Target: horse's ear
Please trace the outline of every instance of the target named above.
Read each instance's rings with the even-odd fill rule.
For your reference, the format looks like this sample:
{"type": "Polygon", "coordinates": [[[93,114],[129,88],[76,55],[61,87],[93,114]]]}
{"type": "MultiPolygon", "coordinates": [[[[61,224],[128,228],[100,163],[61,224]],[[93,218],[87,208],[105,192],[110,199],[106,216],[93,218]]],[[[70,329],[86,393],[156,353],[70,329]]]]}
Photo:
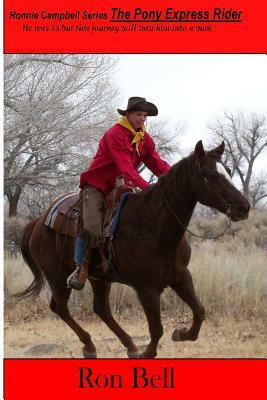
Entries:
{"type": "Polygon", "coordinates": [[[204,157],[206,153],[205,152],[202,141],[201,139],[196,145],[195,148],[195,153],[198,159],[200,159],[204,157]]]}
{"type": "Polygon", "coordinates": [[[213,152],[215,152],[221,156],[224,152],[225,148],[225,143],[223,140],[222,142],[218,147],[213,150],[213,152]]]}

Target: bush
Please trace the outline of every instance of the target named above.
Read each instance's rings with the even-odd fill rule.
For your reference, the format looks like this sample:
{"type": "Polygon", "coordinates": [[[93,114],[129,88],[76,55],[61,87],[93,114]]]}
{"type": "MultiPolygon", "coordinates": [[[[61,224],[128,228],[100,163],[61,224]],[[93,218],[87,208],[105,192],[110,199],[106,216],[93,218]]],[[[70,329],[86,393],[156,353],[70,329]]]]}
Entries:
{"type": "MultiPolygon", "coordinates": [[[[227,242],[233,238],[238,238],[246,246],[253,244],[262,248],[267,249],[267,211],[252,210],[248,219],[244,221],[236,222],[231,222],[231,226],[226,229],[228,222],[226,216],[219,214],[216,216],[203,218],[203,217],[193,216],[189,228],[193,232],[205,238],[217,236],[225,231],[224,236],[213,240],[227,244],[227,242]]],[[[191,243],[199,243],[200,239],[196,238],[193,236],[189,235],[189,239],[191,243]]]]}
{"type": "Polygon", "coordinates": [[[5,245],[5,249],[7,249],[8,245],[11,241],[15,242],[16,246],[19,246],[21,241],[23,230],[28,221],[26,219],[19,217],[10,217],[12,218],[7,218],[4,223],[4,231],[5,245]]]}

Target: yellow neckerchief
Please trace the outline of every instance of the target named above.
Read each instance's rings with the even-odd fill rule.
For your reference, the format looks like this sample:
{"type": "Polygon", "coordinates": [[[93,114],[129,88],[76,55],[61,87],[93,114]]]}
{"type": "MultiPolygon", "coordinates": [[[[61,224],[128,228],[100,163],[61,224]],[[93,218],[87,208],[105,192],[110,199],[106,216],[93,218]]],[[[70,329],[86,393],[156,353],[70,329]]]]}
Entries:
{"type": "Polygon", "coordinates": [[[133,133],[134,137],[131,143],[131,144],[135,144],[135,148],[139,156],[140,156],[139,145],[139,143],[143,138],[145,134],[145,129],[144,124],[141,129],[141,130],[137,132],[131,124],[128,119],[127,116],[124,116],[117,121],[117,123],[131,131],[133,133]]]}

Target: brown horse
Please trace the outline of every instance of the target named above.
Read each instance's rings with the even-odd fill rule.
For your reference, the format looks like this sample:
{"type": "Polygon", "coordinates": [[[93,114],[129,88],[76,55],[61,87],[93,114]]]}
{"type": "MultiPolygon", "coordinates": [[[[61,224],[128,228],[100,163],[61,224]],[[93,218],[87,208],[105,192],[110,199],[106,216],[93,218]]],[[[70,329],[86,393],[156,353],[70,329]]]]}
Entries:
{"type": "MultiPolygon", "coordinates": [[[[166,287],[170,286],[191,309],[193,314],[193,321],[190,328],[175,329],[172,337],[174,341],[196,340],[204,317],[205,309],[196,296],[190,272],[187,268],[190,259],[191,249],[185,238],[185,233],[197,201],[230,216],[233,221],[242,220],[248,217],[250,206],[248,202],[234,186],[220,159],[224,150],[224,143],[210,151],[205,151],[200,140],[196,145],[193,153],[173,166],[167,174],[161,177],[157,183],[136,194],[130,195],[122,211],[118,228],[113,243],[115,254],[113,262],[120,277],[135,289],[146,314],[151,340],[140,357],[151,358],[156,356],[158,343],[163,333],[160,315],[160,295],[166,287]]],[[[28,289],[21,293],[22,297],[39,294],[46,277],[52,292],[50,308],[72,328],[84,345],[83,350],[84,357],[96,357],[96,349],[89,334],[71,317],[67,304],[72,290],[66,286],[66,279],[74,268],[73,255],[73,238],[61,237],[61,242],[56,240],[56,232],[44,225],[45,214],[29,223],[25,228],[21,249],[24,259],[35,277],[28,289]],[[61,245],[61,258],[56,249],[61,245]]],[[[96,267],[101,259],[96,251],[89,266],[90,275],[89,280],[93,288],[94,300],[94,311],[118,337],[127,350],[128,357],[138,357],[138,350],[131,338],[114,319],[111,313],[109,299],[111,284],[110,279],[96,267]]]]}

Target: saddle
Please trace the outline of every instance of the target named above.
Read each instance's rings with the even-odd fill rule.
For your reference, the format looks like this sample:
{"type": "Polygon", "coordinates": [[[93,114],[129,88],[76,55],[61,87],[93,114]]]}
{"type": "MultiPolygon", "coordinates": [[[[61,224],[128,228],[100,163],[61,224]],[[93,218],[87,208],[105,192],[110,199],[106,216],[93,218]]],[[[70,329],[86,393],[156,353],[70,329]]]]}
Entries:
{"type": "Polygon", "coordinates": [[[73,194],[66,195],[62,197],[57,201],[53,204],[48,213],[44,224],[48,226],[63,235],[74,237],[78,234],[78,223],[80,212],[80,193],[71,193],[73,194]]]}
{"type": "MultiPolygon", "coordinates": [[[[122,185],[112,190],[105,200],[105,205],[106,211],[104,212],[103,223],[103,242],[98,245],[99,252],[102,259],[102,268],[111,281],[124,283],[128,285],[130,284],[122,279],[116,270],[115,266],[111,262],[112,239],[118,224],[120,212],[130,191],[131,192],[135,192],[133,188],[125,185],[122,185]]],[[[81,208],[81,192],[65,196],[54,203],[46,216],[45,224],[57,232],[67,236],[76,237],[80,226],[81,208]]],[[[80,271],[85,271],[87,277],[87,265],[86,268],[80,271]]],[[[88,252],[86,256],[88,258],[88,252]]]]}
{"type": "MultiPolygon", "coordinates": [[[[80,193],[75,193],[64,196],[54,203],[48,213],[45,222],[46,225],[59,233],[67,236],[76,237],[78,232],[79,220],[81,210],[80,193]]],[[[126,185],[122,185],[114,188],[105,199],[104,203],[105,205],[105,210],[103,218],[103,233],[104,239],[111,237],[115,230],[118,223],[119,216],[116,212],[118,209],[118,214],[122,207],[120,200],[123,194],[135,191],[132,187],[126,185]]],[[[126,197],[123,202],[125,201],[126,197]]]]}

